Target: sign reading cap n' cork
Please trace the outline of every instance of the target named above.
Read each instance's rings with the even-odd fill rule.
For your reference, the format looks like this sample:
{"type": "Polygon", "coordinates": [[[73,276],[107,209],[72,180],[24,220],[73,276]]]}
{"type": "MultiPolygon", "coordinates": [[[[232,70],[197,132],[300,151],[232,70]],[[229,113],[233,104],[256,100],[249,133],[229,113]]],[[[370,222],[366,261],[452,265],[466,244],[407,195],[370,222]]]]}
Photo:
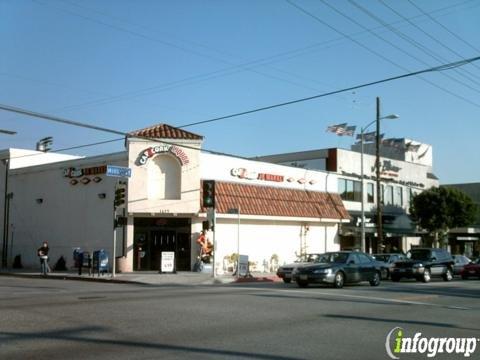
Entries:
{"type": "Polygon", "coordinates": [[[179,147],[174,145],[166,144],[156,146],[147,148],[140,155],[137,160],[139,165],[145,165],[148,159],[158,154],[165,153],[170,153],[174,155],[180,162],[182,166],[189,163],[189,159],[186,153],[179,147]]]}

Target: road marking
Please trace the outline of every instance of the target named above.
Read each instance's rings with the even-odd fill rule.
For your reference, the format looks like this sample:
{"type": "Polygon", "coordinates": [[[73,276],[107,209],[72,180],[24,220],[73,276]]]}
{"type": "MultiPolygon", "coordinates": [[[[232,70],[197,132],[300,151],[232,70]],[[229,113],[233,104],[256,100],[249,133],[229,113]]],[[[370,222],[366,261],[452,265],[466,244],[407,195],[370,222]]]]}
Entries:
{"type": "Polygon", "coordinates": [[[274,292],[294,294],[306,294],[314,296],[317,295],[321,295],[335,297],[342,297],[347,298],[378,301],[390,303],[406,304],[445,308],[459,310],[472,310],[472,308],[457,306],[437,304],[419,301],[387,298],[368,296],[361,295],[343,294],[338,293],[316,292],[302,290],[290,289],[272,289],[246,288],[241,288],[243,289],[260,291],[259,290],[274,292]]]}

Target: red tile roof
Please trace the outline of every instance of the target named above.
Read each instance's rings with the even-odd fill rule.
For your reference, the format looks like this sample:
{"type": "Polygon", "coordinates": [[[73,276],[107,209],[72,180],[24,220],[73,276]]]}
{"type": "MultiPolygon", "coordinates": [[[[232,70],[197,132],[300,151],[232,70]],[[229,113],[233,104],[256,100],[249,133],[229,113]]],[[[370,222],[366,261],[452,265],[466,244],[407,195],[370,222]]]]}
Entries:
{"type": "Polygon", "coordinates": [[[274,187],[250,185],[224,182],[216,182],[215,187],[215,195],[216,209],[217,213],[231,213],[231,209],[235,209],[240,207],[240,214],[266,216],[303,217],[314,218],[343,219],[351,219],[343,204],[342,200],[338,194],[300,190],[287,189],[274,187]]]}
{"type": "Polygon", "coordinates": [[[153,126],[131,132],[130,131],[130,135],[134,136],[154,138],[173,139],[203,140],[202,136],[165,124],[158,124],[153,126]]]}

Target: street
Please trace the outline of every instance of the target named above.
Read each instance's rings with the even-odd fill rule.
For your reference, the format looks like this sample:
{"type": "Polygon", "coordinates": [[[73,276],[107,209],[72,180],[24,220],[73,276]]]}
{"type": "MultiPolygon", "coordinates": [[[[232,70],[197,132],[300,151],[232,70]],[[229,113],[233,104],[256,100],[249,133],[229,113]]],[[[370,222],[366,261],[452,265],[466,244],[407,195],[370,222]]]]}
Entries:
{"type": "MultiPolygon", "coordinates": [[[[0,277],[0,359],[191,359],[388,359],[386,348],[386,336],[394,327],[401,327],[408,336],[420,331],[424,337],[480,337],[480,280],[461,281],[457,279],[451,282],[436,281],[426,284],[409,281],[394,283],[385,280],[379,287],[372,287],[365,283],[339,289],[317,286],[300,289],[293,284],[273,283],[195,286],[150,286],[134,284],[109,284],[92,282],[0,277]]],[[[399,354],[402,359],[428,358],[426,354],[399,354]]],[[[463,354],[440,354],[438,358],[464,358],[463,354]]],[[[479,348],[471,358],[478,358],[479,348]]]]}

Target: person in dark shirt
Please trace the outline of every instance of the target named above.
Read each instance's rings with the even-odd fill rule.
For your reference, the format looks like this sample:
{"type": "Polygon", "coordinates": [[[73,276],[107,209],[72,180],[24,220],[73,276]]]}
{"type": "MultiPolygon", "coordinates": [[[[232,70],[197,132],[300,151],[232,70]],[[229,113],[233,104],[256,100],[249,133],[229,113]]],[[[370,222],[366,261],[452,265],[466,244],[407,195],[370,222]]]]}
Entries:
{"type": "Polygon", "coordinates": [[[41,247],[37,250],[37,254],[40,260],[41,269],[41,273],[45,276],[46,276],[49,269],[48,264],[48,254],[49,250],[48,243],[45,241],[41,247]]]}

